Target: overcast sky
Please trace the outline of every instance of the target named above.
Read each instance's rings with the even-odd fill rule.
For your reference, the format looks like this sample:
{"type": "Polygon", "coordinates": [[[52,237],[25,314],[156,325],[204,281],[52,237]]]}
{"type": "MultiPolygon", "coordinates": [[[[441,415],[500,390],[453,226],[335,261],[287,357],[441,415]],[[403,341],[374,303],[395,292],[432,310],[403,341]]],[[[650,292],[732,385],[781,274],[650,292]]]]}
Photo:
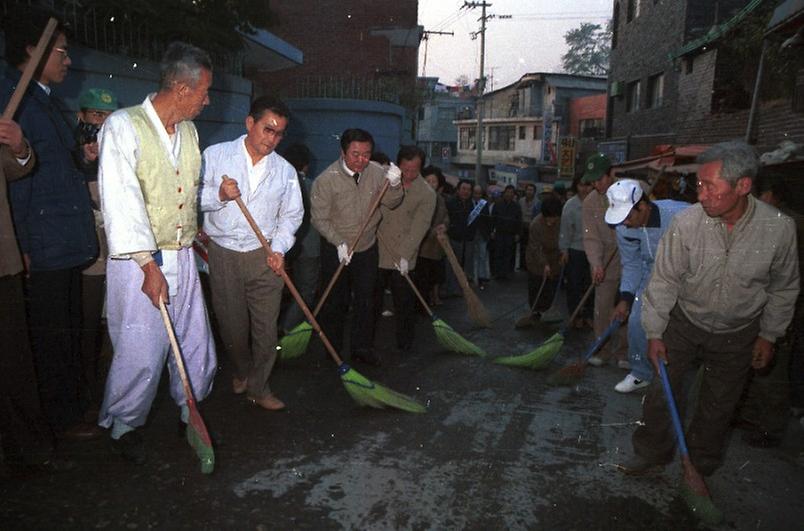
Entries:
{"type": "MultiPolygon", "coordinates": [[[[585,21],[604,25],[611,14],[613,0],[489,0],[491,7],[487,9],[487,14],[500,15],[513,15],[512,19],[492,19],[487,22],[485,71],[488,79],[487,90],[500,88],[515,81],[528,72],[561,72],[561,57],[566,50],[563,34],[585,21]]],[[[419,23],[425,30],[452,31],[455,35],[431,35],[428,42],[423,41],[420,46],[418,75],[422,75],[426,47],[427,55],[425,75],[439,77],[442,83],[452,85],[458,76],[466,75],[471,81],[479,77],[480,57],[480,39],[471,40],[470,33],[480,30],[481,8],[461,9],[464,0],[419,0],[419,23]]]]}

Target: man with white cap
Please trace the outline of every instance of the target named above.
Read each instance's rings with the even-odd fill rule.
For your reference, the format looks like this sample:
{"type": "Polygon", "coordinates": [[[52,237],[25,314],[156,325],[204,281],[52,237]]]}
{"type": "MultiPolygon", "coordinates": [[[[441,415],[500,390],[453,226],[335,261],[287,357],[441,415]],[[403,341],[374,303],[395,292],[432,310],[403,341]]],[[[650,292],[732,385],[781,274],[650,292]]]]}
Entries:
{"type": "Polygon", "coordinates": [[[653,375],[653,369],[647,357],[647,339],[640,320],[642,301],[642,292],[648,283],[655,259],[658,244],[676,214],[688,207],[688,203],[672,200],[650,201],[644,193],[639,180],[623,179],[611,185],[606,192],[609,204],[605,214],[605,222],[616,226],[616,236],[622,264],[619,301],[614,310],[612,318],[624,322],[628,319],[628,354],[630,365],[630,373],[614,387],[620,393],[629,393],[649,385],[653,375]],[[629,319],[631,313],[634,317],[629,319]]]}

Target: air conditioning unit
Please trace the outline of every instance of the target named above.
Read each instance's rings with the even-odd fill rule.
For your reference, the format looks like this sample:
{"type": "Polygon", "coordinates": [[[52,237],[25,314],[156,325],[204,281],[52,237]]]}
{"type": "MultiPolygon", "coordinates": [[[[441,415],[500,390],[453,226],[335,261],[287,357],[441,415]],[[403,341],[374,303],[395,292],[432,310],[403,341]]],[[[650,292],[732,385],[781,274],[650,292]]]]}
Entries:
{"type": "Polygon", "coordinates": [[[609,93],[610,97],[619,97],[623,95],[623,83],[619,81],[613,81],[610,85],[609,93]]]}

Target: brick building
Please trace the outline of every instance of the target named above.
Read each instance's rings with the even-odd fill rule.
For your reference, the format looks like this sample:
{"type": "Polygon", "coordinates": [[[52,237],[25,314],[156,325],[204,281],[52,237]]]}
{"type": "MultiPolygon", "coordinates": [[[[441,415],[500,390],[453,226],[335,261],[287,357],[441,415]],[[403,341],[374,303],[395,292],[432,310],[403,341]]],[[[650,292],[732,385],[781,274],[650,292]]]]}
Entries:
{"type": "MultiPolygon", "coordinates": [[[[656,146],[670,144],[708,144],[724,140],[745,137],[749,118],[754,81],[762,45],[761,35],[776,5],[782,3],[757,0],[683,0],[615,0],[613,7],[613,32],[608,95],[607,141],[600,147],[618,158],[636,159],[650,154],[656,146]],[[750,41],[752,33],[745,28],[759,28],[750,41]]],[[[769,80],[767,73],[755,114],[755,127],[751,137],[761,152],[772,149],[783,139],[804,140],[804,114],[794,104],[797,88],[776,77],[769,80]]],[[[778,60],[788,61],[793,71],[801,68],[800,49],[776,53],[778,60]]],[[[779,42],[772,34],[768,39],[769,46],[778,50],[779,42]]]]}
{"type": "Polygon", "coordinates": [[[287,98],[349,98],[388,101],[412,108],[418,57],[418,47],[422,30],[418,23],[418,0],[413,0],[296,0],[279,0],[269,4],[279,23],[269,30],[304,52],[304,65],[279,72],[247,71],[247,77],[254,79],[257,93],[278,93],[287,98]]]}

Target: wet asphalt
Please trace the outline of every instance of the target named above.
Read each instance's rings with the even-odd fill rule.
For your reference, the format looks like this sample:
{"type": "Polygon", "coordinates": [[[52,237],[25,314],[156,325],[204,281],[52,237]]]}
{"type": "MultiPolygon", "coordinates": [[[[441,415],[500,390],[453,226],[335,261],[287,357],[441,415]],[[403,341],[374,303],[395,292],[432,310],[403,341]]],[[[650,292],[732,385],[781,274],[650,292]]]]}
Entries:
{"type": "MultiPolygon", "coordinates": [[[[0,529],[242,529],[246,530],[337,529],[479,529],[680,530],[700,527],[676,493],[681,470],[677,460],[660,473],[646,478],[626,478],[616,466],[630,455],[630,436],[641,415],[641,394],[619,395],[612,388],[626,373],[614,367],[588,368],[583,380],[572,388],[549,386],[547,376],[576,357],[593,338],[590,330],[570,331],[559,359],[544,373],[495,365],[484,359],[445,352],[436,341],[429,319],[420,317],[412,352],[399,352],[394,348],[392,318],[380,318],[376,343],[385,363],[380,368],[354,364],[359,373],[426,404],[426,415],[358,407],[344,389],[336,369],[317,340],[300,359],[278,364],[271,379],[272,390],[289,406],[284,412],[265,412],[232,393],[228,359],[219,356],[220,368],[212,394],[200,408],[216,443],[215,473],[205,476],[178,429],[178,411],[163,385],[143,432],[150,460],[143,466],[128,464],[112,453],[107,439],[60,445],[59,456],[75,463],[73,470],[4,478],[0,484],[0,529]]],[[[737,431],[730,439],[725,464],[708,482],[715,501],[727,517],[719,529],[772,530],[803,529],[804,467],[796,459],[804,447],[804,429],[792,421],[781,449],[759,450],[744,445],[737,431]]],[[[494,319],[492,330],[475,329],[467,318],[463,299],[450,299],[437,309],[439,316],[494,357],[528,352],[558,329],[545,326],[515,331],[513,324],[526,310],[526,278],[520,271],[508,282],[493,282],[479,294],[494,319]]]]}

